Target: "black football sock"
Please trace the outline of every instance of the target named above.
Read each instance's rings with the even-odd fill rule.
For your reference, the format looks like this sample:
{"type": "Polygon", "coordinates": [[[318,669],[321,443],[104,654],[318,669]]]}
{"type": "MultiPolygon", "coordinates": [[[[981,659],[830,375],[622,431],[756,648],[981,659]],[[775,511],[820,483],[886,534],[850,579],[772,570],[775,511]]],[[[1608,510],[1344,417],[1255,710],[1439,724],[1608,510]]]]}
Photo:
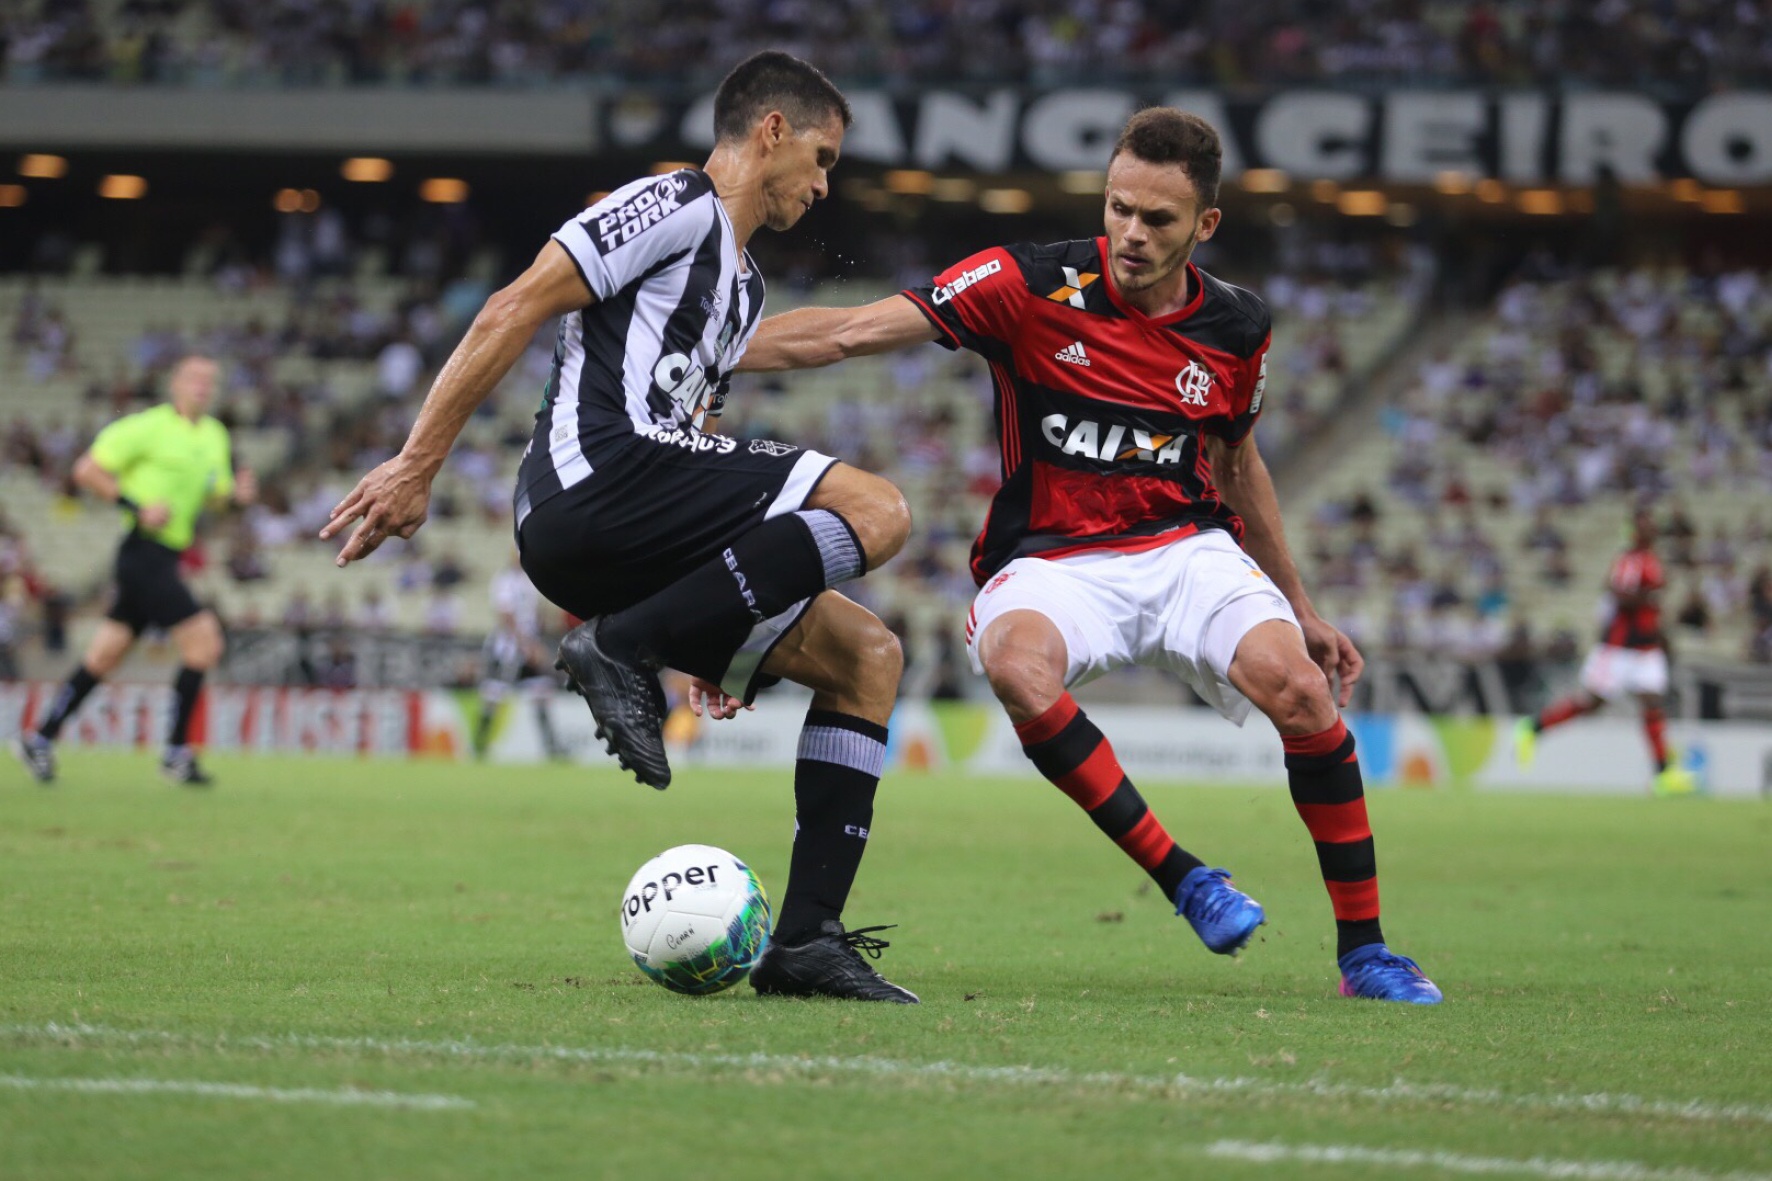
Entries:
{"type": "Polygon", "coordinates": [[[488,747],[497,711],[497,702],[482,700],[472,743],[472,750],[476,758],[484,758],[488,747]]]}
{"type": "Polygon", "coordinates": [[[840,919],[869,838],[875,793],[885,759],[887,728],[862,719],[833,711],[809,710],[801,736],[795,774],[796,828],[789,875],[773,938],[788,947],[815,935],[824,920],[840,919]]]}
{"type": "Polygon", "coordinates": [[[855,534],[841,516],[827,510],[807,510],[770,520],[738,538],[720,554],[661,591],[624,611],[605,617],[596,635],[607,654],[618,659],[656,662],[717,682],[754,626],[833,585],[859,577],[865,571],[865,559],[855,534]]]}
{"type": "Polygon", "coordinates": [[[37,728],[38,735],[53,742],[58,736],[63,726],[90,693],[99,683],[99,678],[95,676],[82,664],[59,689],[47,712],[37,728]]]}
{"type": "Polygon", "coordinates": [[[561,751],[557,737],[553,729],[547,702],[541,699],[533,701],[533,712],[542,741],[544,751],[547,758],[552,759],[560,757],[561,751]]]}
{"type": "Polygon", "coordinates": [[[175,679],[176,707],[168,739],[168,747],[181,747],[189,744],[189,730],[198,702],[205,671],[182,666],[175,679]]]}

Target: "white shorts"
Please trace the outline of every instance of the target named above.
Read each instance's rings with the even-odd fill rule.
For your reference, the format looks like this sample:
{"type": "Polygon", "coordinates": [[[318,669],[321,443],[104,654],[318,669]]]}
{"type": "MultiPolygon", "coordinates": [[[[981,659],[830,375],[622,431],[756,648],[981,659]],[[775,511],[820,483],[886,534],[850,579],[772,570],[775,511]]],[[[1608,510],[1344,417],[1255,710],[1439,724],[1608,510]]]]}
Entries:
{"type": "Polygon", "coordinates": [[[971,607],[966,632],[968,653],[975,673],[984,674],[976,643],[994,620],[1008,611],[1025,610],[1041,613],[1057,627],[1067,646],[1066,687],[1084,683],[1116,668],[1132,665],[1170,670],[1182,678],[1201,698],[1228,719],[1241,726],[1252,706],[1227,677],[1240,640],[1257,625],[1272,619],[1298,624],[1288,601],[1227,532],[1208,530],[1189,538],[1141,552],[1089,551],[1057,559],[1029,558],[1015,560],[988,581],[971,607]]]}
{"type": "Polygon", "coordinates": [[[1661,649],[1634,649],[1600,644],[1589,652],[1581,669],[1579,679],[1581,686],[1597,697],[1610,701],[1622,694],[1645,695],[1665,695],[1668,686],[1669,667],[1665,651],[1661,649]]]}

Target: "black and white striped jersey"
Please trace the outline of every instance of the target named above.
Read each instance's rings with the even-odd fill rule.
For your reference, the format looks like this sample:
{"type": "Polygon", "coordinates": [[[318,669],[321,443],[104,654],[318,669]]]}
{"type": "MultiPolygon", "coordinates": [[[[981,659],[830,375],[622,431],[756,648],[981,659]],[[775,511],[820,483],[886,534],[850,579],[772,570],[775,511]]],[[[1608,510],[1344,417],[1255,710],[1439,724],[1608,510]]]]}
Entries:
{"type": "Polygon", "coordinates": [[[720,414],[731,372],[760,323],[765,284],[747,252],[737,250],[734,229],[709,177],[697,168],[630,182],[567,222],[553,236],[573,260],[597,302],[561,318],[550,377],[518,478],[515,513],[519,526],[533,507],[589,477],[601,455],[640,434],[694,448],[706,418],[720,414]]]}

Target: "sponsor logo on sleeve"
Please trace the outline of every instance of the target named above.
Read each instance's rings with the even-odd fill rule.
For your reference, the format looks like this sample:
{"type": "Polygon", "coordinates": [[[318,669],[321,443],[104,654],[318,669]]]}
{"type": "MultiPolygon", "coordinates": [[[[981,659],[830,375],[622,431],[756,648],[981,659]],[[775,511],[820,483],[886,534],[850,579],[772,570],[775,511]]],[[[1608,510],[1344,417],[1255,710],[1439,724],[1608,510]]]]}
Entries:
{"type": "Polygon", "coordinates": [[[671,173],[616,208],[603,212],[589,228],[594,232],[605,254],[628,243],[681,208],[681,200],[689,185],[688,178],[671,173]]]}
{"type": "Polygon", "coordinates": [[[779,457],[787,455],[800,449],[797,446],[773,440],[757,439],[749,442],[749,453],[754,454],[764,454],[774,457],[779,457]]]}
{"type": "Polygon", "coordinates": [[[963,271],[945,285],[935,290],[932,297],[933,304],[939,306],[949,302],[971,287],[1002,270],[1002,262],[997,259],[992,259],[976,267],[963,271]]]}
{"type": "Polygon", "coordinates": [[[1267,356],[1263,354],[1248,413],[1252,415],[1260,413],[1267,377],[1267,356]]]}

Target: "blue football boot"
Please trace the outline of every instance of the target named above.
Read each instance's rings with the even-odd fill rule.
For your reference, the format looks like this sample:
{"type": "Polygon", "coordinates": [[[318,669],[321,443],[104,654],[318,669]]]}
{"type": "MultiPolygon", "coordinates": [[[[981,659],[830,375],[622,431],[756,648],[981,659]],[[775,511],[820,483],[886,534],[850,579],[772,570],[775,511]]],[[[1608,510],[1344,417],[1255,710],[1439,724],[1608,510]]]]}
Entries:
{"type": "Polygon", "coordinates": [[[1265,912],[1260,904],[1231,885],[1229,870],[1200,866],[1189,872],[1176,891],[1176,914],[1186,918],[1209,950],[1219,954],[1234,954],[1246,945],[1257,927],[1265,923],[1265,912]]]}
{"type": "Polygon", "coordinates": [[[1342,996],[1419,1004],[1438,1004],[1443,998],[1441,990],[1427,977],[1413,960],[1393,953],[1381,942],[1360,947],[1339,958],[1341,974],[1340,992],[1342,996]]]}

